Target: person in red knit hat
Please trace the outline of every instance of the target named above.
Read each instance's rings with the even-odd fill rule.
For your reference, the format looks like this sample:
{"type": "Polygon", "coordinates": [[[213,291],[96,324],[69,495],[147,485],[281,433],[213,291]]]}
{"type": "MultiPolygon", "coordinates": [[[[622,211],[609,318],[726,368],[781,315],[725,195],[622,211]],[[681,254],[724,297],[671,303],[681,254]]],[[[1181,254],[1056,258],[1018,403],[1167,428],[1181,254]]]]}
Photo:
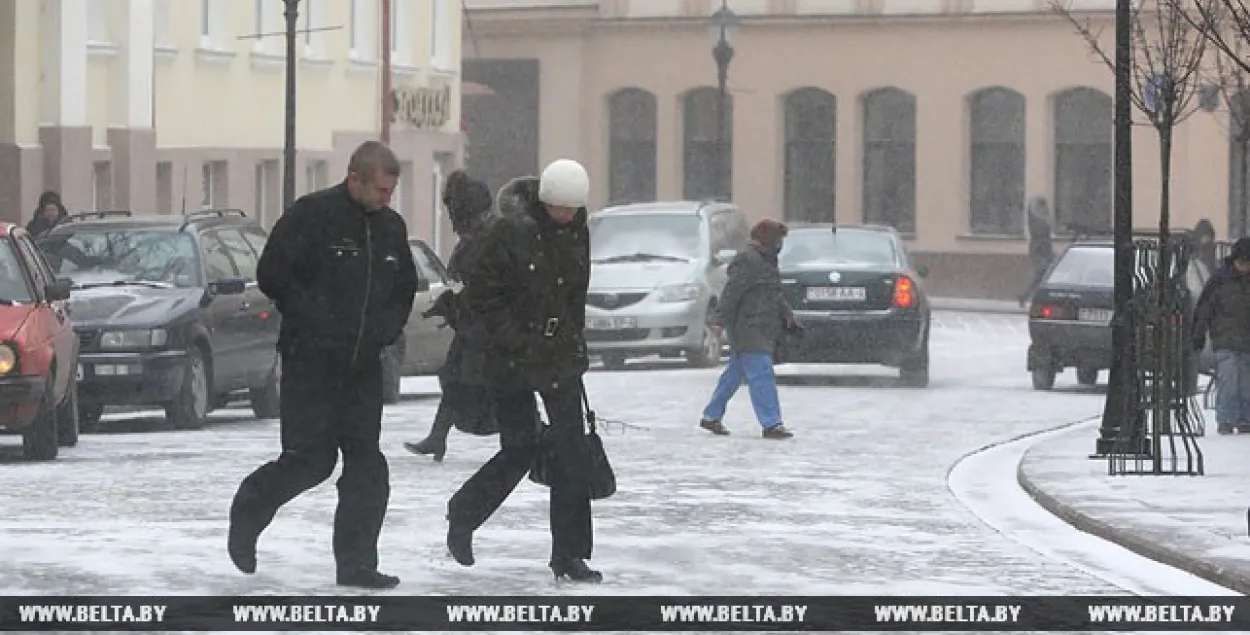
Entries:
{"type": "Polygon", "coordinates": [[[762,437],[769,439],[787,439],[794,435],[783,425],[773,365],[773,356],[777,342],[784,332],[797,332],[799,328],[791,309],[783,297],[778,260],[788,229],[784,223],[765,218],[754,226],[748,247],[736,255],[727,270],[727,282],[713,318],[713,328],[719,336],[722,330],[727,331],[731,356],[702,415],[700,426],[716,435],[728,435],[728,431],[721,422],[729,402],[745,379],[748,385],[753,408],[762,429],[762,437]]]}

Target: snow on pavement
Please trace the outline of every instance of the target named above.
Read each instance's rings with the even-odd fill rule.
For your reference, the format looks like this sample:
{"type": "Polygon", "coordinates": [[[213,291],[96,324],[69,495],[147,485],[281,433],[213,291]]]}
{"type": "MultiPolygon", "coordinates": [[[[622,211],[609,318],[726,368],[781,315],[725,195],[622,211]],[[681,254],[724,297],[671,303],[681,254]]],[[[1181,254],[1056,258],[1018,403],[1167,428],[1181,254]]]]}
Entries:
{"type": "MultiPolygon", "coordinates": [[[[586,378],[592,402],[602,418],[628,424],[606,426],[605,442],[621,483],[617,497],[596,503],[596,550],[592,565],[606,573],[604,586],[554,586],[548,571],[547,492],[527,481],[476,537],[477,567],[462,569],[445,555],[445,500],[495,450],[497,440],[454,433],[443,465],[403,452],[401,443],[425,435],[437,398],[417,398],[386,409],[383,442],[393,472],[391,506],[381,545],[383,569],[405,579],[396,594],[951,594],[1110,594],[1118,587],[1001,536],[968,511],[948,490],[944,477],[951,466],[973,449],[1098,413],[1103,398],[1095,392],[1060,389],[1050,394],[1032,391],[1022,365],[1027,341],[1021,317],[939,314],[933,328],[931,389],[896,388],[891,370],[853,367],[781,367],[783,410],[798,438],[787,442],[760,440],[745,391],[733,402],[726,420],[734,435],[713,438],[695,426],[717,372],[653,363],[617,372],[593,372],[586,378]]],[[[238,575],[224,555],[227,507],[239,480],[277,452],[277,423],[253,420],[245,409],[214,412],[212,424],[200,432],[124,432],[88,436],[55,464],[0,464],[0,560],[0,592],[16,594],[331,594],[343,592],[332,584],[330,536],[335,490],[328,482],[288,505],[260,541],[258,574],[238,575]]],[[[434,378],[405,379],[405,392],[436,393],[434,378]]]]}

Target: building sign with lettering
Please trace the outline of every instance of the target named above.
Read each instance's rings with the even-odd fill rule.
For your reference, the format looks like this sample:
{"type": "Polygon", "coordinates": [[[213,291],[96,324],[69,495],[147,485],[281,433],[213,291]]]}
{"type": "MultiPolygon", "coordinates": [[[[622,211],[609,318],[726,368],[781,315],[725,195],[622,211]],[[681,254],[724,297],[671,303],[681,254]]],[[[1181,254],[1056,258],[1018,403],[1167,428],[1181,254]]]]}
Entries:
{"type": "Polygon", "coordinates": [[[451,89],[449,85],[441,88],[410,87],[398,88],[393,91],[394,105],[394,121],[407,124],[419,129],[441,128],[449,119],[451,112],[451,89]]]}

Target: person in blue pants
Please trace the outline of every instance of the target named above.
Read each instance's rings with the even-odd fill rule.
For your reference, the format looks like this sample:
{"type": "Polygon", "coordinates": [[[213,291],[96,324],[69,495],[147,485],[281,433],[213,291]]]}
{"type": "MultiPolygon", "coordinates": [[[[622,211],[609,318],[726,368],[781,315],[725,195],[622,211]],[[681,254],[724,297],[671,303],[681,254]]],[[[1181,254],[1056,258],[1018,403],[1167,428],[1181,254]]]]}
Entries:
{"type": "Polygon", "coordinates": [[[1209,334],[1216,359],[1216,416],[1219,433],[1250,432],[1250,238],[1240,238],[1233,246],[1231,254],[1220,269],[1209,279],[1196,304],[1194,319],[1193,344],[1195,351],[1203,351],[1209,334]]]}
{"type": "Polygon", "coordinates": [[[727,334],[731,350],[731,356],[702,415],[700,427],[716,435],[730,434],[721,422],[728,403],[745,379],[757,419],[762,427],[762,437],[769,439],[787,439],[793,436],[783,423],[773,367],[773,356],[778,341],[784,333],[800,330],[792,311],[783,297],[778,260],[788,229],[783,223],[765,219],[753,228],[748,246],[736,255],[727,270],[727,281],[712,321],[716,335],[727,334]]]}

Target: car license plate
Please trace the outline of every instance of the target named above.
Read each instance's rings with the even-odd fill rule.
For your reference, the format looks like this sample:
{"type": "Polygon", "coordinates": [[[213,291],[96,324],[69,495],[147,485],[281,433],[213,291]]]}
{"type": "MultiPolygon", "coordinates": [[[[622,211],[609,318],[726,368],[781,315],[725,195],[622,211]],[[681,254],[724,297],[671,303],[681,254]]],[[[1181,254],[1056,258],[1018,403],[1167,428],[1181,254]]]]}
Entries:
{"type": "Polygon", "coordinates": [[[1099,322],[1110,322],[1113,314],[1113,310],[1103,309],[1091,309],[1083,308],[1078,310],[1078,318],[1080,321],[1099,322]]]}
{"type": "Polygon", "coordinates": [[[84,367],[81,363],[77,366],[76,379],[80,381],[84,379],[85,376],[84,367]]]}
{"type": "Polygon", "coordinates": [[[806,299],[809,301],[862,301],[866,299],[866,289],[862,287],[809,287],[806,291],[806,299]]]}
{"type": "Polygon", "coordinates": [[[591,330],[614,330],[631,329],[637,327],[637,319],[633,317],[596,317],[587,319],[587,328],[591,330]]]}

